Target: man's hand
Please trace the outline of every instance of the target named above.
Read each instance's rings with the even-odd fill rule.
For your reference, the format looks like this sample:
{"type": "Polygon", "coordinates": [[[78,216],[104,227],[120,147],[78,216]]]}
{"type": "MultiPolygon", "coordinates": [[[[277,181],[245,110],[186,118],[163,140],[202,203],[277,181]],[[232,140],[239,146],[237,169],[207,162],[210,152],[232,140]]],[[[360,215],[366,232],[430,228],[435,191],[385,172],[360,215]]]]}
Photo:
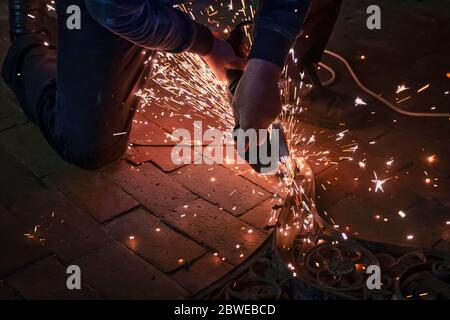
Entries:
{"type": "Polygon", "coordinates": [[[208,64],[220,82],[221,81],[226,81],[226,75],[228,70],[234,69],[239,70],[243,70],[245,66],[245,59],[236,56],[233,49],[229,43],[223,39],[216,33],[214,33],[214,42],[213,47],[211,51],[208,55],[202,57],[204,61],[208,64]]]}
{"type": "Polygon", "coordinates": [[[251,59],[248,63],[243,76],[240,81],[233,99],[233,110],[238,119],[240,127],[244,130],[251,129],[266,129],[275,121],[281,111],[281,106],[280,93],[278,85],[282,70],[276,65],[268,61],[257,59],[251,59]]]}

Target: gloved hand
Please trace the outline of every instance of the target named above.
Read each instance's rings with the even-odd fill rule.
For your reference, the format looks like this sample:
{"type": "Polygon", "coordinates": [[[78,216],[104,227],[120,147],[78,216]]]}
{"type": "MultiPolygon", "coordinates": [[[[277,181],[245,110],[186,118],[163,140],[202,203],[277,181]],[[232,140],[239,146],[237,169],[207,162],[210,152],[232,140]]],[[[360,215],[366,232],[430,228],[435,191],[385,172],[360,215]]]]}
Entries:
{"type": "Polygon", "coordinates": [[[279,79],[281,75],[282,69],[275,64],[264,60],[256,59],[251,59],[248,63],[234,95],[232,105],[241,129],[245,130],[250,129],[267,129],[276,119],[281,111],[281,106],[280,91],[278,85],[279,79]]]}
{"type": "Polygon", "coordinates": [[[211,51],[208,55],[202,56],[203,60],[207,63],[216,76],[218,80],[223,81],[227,81],[226,75],[228,70],[243,70],[246,63],[245,59],[237,56],[234,51],[230,44],[216,33],[213,33],[214,38],[214,42],[213,47],[211,51]]]}

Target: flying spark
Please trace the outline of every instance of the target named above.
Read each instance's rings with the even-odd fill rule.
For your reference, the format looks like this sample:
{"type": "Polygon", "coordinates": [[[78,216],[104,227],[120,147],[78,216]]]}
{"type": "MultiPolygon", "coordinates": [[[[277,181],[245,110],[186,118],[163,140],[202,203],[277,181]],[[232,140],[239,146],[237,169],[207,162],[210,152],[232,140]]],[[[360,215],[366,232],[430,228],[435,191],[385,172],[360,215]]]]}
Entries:
{"type": "Polygon", "coordinates": [[[382,180],[378,179],[376,172],[374,170],[374,178],[376,178],[370,181],[374,183],[375,183],[375,188],[374,192],[378,192],[376,191],[380,190],[384,193],[383,185],[389,180],[391,179],[389,178],[382,180]]]}
{"type": "Polygon", "coordinates": [[[359,97],[358,97],[355,99],[354,106],[367,105],[367,103],[359,97]]]}

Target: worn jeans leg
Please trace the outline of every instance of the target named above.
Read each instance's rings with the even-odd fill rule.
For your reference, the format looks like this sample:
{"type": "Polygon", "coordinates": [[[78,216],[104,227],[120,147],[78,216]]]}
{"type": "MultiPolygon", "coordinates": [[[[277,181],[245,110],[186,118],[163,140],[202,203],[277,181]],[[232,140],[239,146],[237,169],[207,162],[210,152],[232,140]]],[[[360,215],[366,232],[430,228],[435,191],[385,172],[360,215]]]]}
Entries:
{"type": "Polygon", "coordinates": [[[284,65],[289,52],[302,29],[310,7],[312,0],[258,0],[257,3],[253,32],[253,43],[249,55],[249,60],[254,59],[261,59],[272,63],[282,68],[284,65]]]}
{"type": "Polygon", "coordinates": [[[343,0],[312,0],[306,20],[301,33],[297,39],[294,47],[296,56],[298,59],[298,67],[302,70],[305,63],[317,63],[321,60],[323,53],[330,38],[337,20],[341,5],[343,0]]]}
{"type": "Polygon", "coordinates": [[[84,0],[59,0],[57,4],[58,26],[58,48],[52,45],[44,35],[35,34],[18,37],[12,45],[4,62],[2,73],[5,80],[15,93],[24,111],[31,121],[39,126],[50,144],[65,160],[85,168],[97,168],[112,162],[121,156],[126,149],[133,116],[139,101],[134,94],[147,78],[149,67],[145,62],[152,53],[144,53],[143,49],[112,33],[100,25],[91,17],[84,4],[84,0]],[[66,25],[67,16],[66,11],[69,5],[78,5],[81,9],[81,30],[69,30],[66,25]]]}

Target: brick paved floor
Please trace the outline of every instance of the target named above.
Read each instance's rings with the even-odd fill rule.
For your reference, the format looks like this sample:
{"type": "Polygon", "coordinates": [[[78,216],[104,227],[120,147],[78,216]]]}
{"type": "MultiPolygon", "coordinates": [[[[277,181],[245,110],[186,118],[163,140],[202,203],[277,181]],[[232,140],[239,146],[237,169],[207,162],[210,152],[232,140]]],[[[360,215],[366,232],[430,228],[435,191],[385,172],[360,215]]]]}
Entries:
{"type": "MultiPolygon", "coordinates": [[[[156,106],[136,116],[131,142],[135,144],[120,161],[102,170],[92,172],[78,169],[62,161],[48,146],[38,129],[23,116],[12,92],[0,81],[0,299],[35,298],[173,298],[188,297],[225,275],[250,255],[269,235],[265,228],[277,191],[276,183],[253,174],[244,166],[175,165],[170,161],[171,141],[167,137],[174,126],[192,127],[192,120],[185,117],[164,117],[156,106]],[[83,273],[83,291],[68,291],[65,286],[65,266],[79,264],[83,273]]],[[[448,119],[415,119],[398,115],[371,100],[355,86],[341,65],[331,58],[323,59],[340,74],[336,89],[364,99],[373,110],[370,124],[365,128],[344,132],[300,124],[306,142],[314,135],[315,143],[302,146],[316,175],[318,194],[317,204],[342,228],[371,240],[450,250],[450,127],[448,119]],[[374,192],[374,170],[380,179],[388,179],[382,191],[374,192]]],[[[371,88],[405,109],[419,111],[450,111],[449,80],[446,75],[449,70],[450,43],[443,38],[450,33],[450,1],[394,1],[364,1],[345,3],[329,48],[344,55],[371,88]],[[380,4],[383,15],[383,30],[374,32],[365,29],[365,9],[370,4],[380,4]],[[398,84],[405,84],[410,90],[395,94],[398,84]],[[425,84],[430,84],[429,89],[416,93],[425,84]]],[[[3,57],[7,48],[6,1],[0,2],[0,52],[3,57]]]]}

